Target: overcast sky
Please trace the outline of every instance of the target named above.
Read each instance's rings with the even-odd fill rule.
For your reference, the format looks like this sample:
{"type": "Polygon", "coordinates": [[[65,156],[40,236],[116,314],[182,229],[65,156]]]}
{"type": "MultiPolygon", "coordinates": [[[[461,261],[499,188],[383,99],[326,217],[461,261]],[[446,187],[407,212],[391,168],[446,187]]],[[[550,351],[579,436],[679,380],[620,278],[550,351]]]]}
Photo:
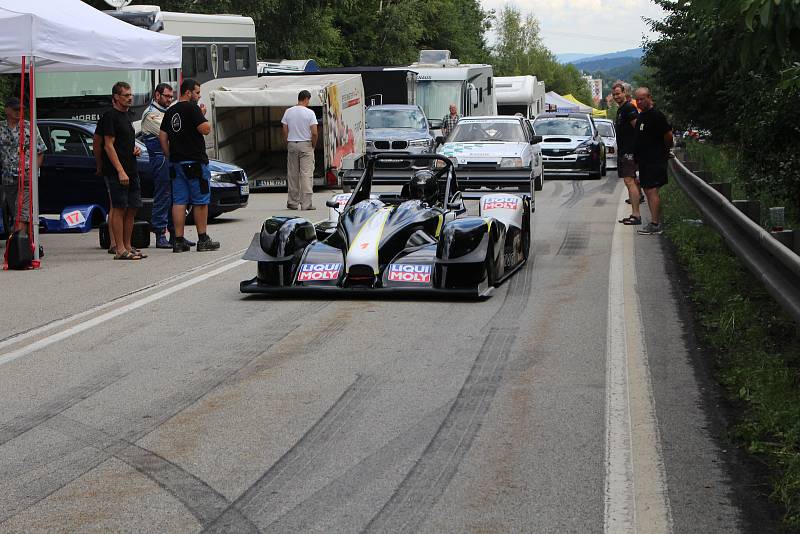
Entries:
{"type": "MultiPolygon", "coordinates": [[[[642,35],[648,33],[648,29],[642,17],[660,19],[664,13],[650,0],[515,0],[511,2],[504,0],[480,0],[484,9],[494,9],[498,12],[506,3],[516,6],[524,14],[532,13],[540,22],[541,36],[545,45],[555,54],[572,53],[587,53],[598,54],[639,47],[642,42],[642,35]]],[[[493,36],[489,35],[489,41],[493,41],[493,36]]]]}

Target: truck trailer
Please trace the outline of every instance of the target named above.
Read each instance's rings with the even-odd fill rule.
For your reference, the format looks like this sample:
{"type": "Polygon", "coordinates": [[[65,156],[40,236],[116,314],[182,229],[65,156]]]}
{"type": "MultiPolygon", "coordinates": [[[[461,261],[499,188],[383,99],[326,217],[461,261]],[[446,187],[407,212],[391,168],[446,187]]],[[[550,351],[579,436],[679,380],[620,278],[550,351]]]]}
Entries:
{"type": "Polygon", "coordinates": [[[222,86],[210,93],[212,129],[212,144],[208,153],[212,157],[241,166],[246,170],[251,190],[286,188],[286,167],[287,147],[283,137],[281,120],[286,109],[297,104],[298,95],[301,90],[308,90],[311,94],[310,108],[317,115],[319,136],[315,151],[314,186],[335,186],[339,184],[339,170],[350,161],[360,159],[365,152],[364,131],[364,91],[360,75],[350,74],[328,74],[312,76],[285,75],[253,78],[222,86]]]}

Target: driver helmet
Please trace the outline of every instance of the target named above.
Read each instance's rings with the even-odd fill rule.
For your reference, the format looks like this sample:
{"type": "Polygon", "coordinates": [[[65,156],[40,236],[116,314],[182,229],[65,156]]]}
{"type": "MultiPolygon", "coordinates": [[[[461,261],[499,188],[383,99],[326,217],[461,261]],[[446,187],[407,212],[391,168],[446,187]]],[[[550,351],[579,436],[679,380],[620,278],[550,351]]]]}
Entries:
{"type": "Polygon", "coordinates": [[[438,194],[438,185],[437,180],[433,172],[425,169],[415,171],[409,184],[409,196],[413,199],[422,200],[431,205],[435,204],[438,194]]]}

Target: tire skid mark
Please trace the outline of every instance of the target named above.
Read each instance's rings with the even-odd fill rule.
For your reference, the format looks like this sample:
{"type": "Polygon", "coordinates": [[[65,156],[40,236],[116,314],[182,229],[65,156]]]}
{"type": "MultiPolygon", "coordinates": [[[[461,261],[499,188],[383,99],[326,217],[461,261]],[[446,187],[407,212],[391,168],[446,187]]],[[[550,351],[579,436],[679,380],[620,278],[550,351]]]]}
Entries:
{"type": "Polygon", "coordinates": [[[572,180],[572,191],[565,201],[559,207],[574,207],[583,197],[585,193],[583,182],[580,180],[572,180]]]}
{"type": "Polygon", "coordinates": [[[294,486],[301,484],[300,477],[309,470],[316,457],[329,449],[330,442],[346,431],[346,427],[359,420],[365,407],[365,401],[372,393],[378,382],[376,378],[371,376],[358,375],[354,382],[347,388],[333,404],[299,440],[253,484],[225,510],[202,532],[225,533],[234,531],[235,527],[233,520],[239,514],[244,514],[252,521],[257,522],[257,518],[265,513],[272,513],[276,506],[281,504],[282,495],[294,486]]]}
{"type": "Polygon", "coordinates": [[[560,196],[563,191],[564,186],[562,182],[558,181],[559,182],[555,182],[554,190],[550,196],[552,197],[556,197],[560,196]]]}
{"type": "Polygon", "coordinates": [[[92,396],[102,391],[126,377],[128,373],[117,372],[95,377],[90,381],[77,385],[43,405],[33,412],[17,416],[9,422],[0,424],[0,446],[20,436],[44,423],[51,418],[62,413],[92,396]]]}
{"type": "Polygon", "coordinates": [[[519,331],[519,321],[530,300],[534,269],[534,256],[510,282],[503,303],[487,324],[488,332],[465,381],[450,409],[423,453],[390,498],[368,523],[362,532],[369,533],[384,532],[388,533],[415,532],[441,497],[457,471],[459,465],[468,452],[494,397],[503,380],[506,365],[509,359],[519,331]]]}
{"type": "Polygon", "coordinates": [[[505,366],[515,343],[518,327],[493,327],[484,342],[469,374],[450,410],[420,458],[398,487],[392,496],[366,526],[363,532],[370,533],[384,532],[388,533],[415,532],[444,492],[457,471],[459,465],[468,452],[495,395],[502,381],[505,366]]]}
{"type": "MultiPolygon", "coordinates": [[[[261,349],[253,351],[235,351],[237,357],[228,359],[218,367],[204,370],[205,379],[163,400],[157,408],[162,411],[157,415],[136,421],[139,426],[121,434],[118,439],[128,442],[134,443],[144,438],[164,424],[198,402],[211,392],[234,377],[253,362],[270,351],[272,347],[304,324],[287,320],[283,329],[273,328],[261,349]]],[[[0,524],[44,500],[57,491],[76,480],[99,465],[108,458],[96,451],[93,456],[53,470],[48,470],[47,475],[26,486],[19,506],[8,515],[3,516],[0,509],[0,524]]],[[[310,302],[310,307],[297,311],[296,317],[308,316],[317,313],[328,306],[331,302],[310,302]]],[[[76,451],[64,451],[63,456],[76,451]]]]}
{"type": "MultiPolygon", "coordinates": [[[[320,521],[325,521],[325,526],[328,531],[345,531],[344,527],[337,529],[331,518],[341,509],[344,502],[362,501],[368,499],[373,491],[372,485],[393,475],[397,465],[404,458],[411,458],[420,447],[420,443],[430,442],[450,407],[449,402],[430,412],[404,430],[396,437],[349,469],[340,477],[332,481],[268,525],[263,531],[273,533],[285,533],[308,532],[320,521]]],[[[352,511],[348,511],[347,518],[352,521],[352,511]]],[[[370,519],[368,515],[364,520],[365,524],[370,519]]]]}
{"type": "Polygon", "coordinates": [[[573,224],[568,222],[564,237],[560,246],[555,255],[576,256],[585,250],[589,243],[590,231],[589,226],[584,223],[573,224]]]}
{"type": "MultiPolygon", "coordinates": [[[[151,480],[186,507],[202,526],[207,526],[220,513],[230,505],[230,501],[202,480],[179,466],[150,450],[112,436],[100,430],[60,415],[47,423],[48,427],[87,446],[97,449],[106,459],[113,457],[123,462],[151,480]]],[[[241,514],[231,517],[236,532],[258,532],[258,529],[241,514]]]]}

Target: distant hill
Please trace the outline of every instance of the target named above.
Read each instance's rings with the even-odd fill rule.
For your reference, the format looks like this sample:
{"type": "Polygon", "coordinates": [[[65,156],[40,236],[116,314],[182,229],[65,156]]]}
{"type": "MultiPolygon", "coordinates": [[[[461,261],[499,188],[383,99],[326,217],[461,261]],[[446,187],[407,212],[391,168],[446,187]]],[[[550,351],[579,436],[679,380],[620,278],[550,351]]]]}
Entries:
{"type": "Polygon", "coordinates": [[[616,57],[618,58],[598,59],[594,59],[573,63],[575,67],[586,72],[603,71],[617,70],[618,69],[633,64],[639,65],[641,61],[639,58],[623,57],[616,57]]]}
{"type": "Polygon", "coordinates": [[[635,48],[611,53],[580,58],[569,61],[571,63],[575,64],[576,67],[586,69],[582,64],[593,62],[609,60],[613,61],[625,59],[640,59],[643,54],[642,48],[635,48]]]}
{"type": "Polygon", "coordinates": [[[565,64],[577,61],[588,58],[594,57],[594,54],[582,53],[566,53],[556,55],[556,58],[559,63],[565,64]]]}

